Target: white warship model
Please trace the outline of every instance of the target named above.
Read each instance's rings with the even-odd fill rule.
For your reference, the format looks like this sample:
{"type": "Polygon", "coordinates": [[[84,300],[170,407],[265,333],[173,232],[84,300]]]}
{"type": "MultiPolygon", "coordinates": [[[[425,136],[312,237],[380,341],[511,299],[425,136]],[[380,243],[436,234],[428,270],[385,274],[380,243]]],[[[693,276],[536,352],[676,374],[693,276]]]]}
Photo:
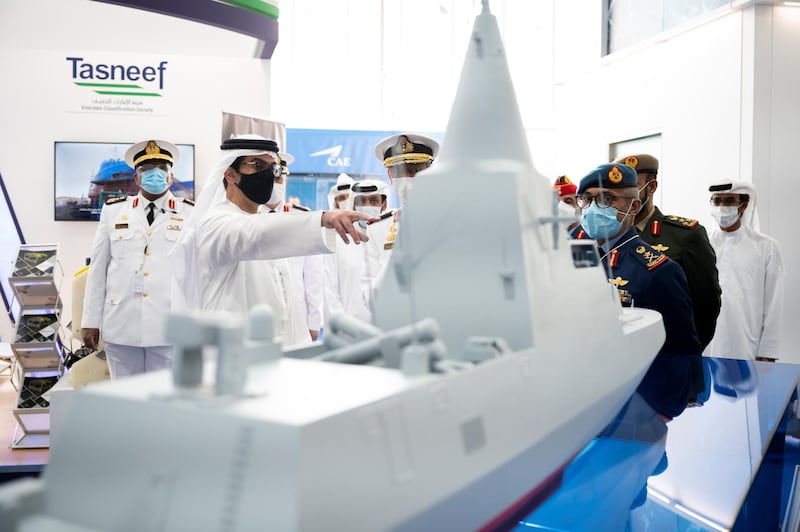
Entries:
{"type": "Polygon", "coordinates": [[[569,241],[548,182],[533,168],[496,21],[485,1],[474,27],[439,161],[417,177],[409,208],[402,213],[397,247],[378,297],[375,327],[340,315],[333,318],[324,344],[284,354],[264,331],[272,331],[269,310],[255,309],[247,324],[208,316],[173,316],[169,330],[176,347],[173,370],[95,385],[74,392],[68,412],[52,429],[50,460],[41,479],[14,482],[0,490],[0,529],[21,531],[346,531],[497,530],[511,526],[558,483],[560,471],[614,416],[633,393],[665,339],[660,314],[644,309],[623,309],[590,241],[569,241]],[[488,198],[479,190],[488,182],[494,191],[488,198]]]}

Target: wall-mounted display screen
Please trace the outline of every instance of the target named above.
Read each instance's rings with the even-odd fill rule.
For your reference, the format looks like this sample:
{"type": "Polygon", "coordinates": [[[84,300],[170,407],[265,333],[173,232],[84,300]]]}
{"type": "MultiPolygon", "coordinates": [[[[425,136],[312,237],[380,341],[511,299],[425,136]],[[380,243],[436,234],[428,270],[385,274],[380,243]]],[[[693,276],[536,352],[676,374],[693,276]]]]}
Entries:
{"type": "MultiPolygon", "coordinates": [[[[100,211],[107,198],[123,195],[134,195],[138,193],[133,170],[124,160],[125,153],[132,143],[84,142],[56,141],[54,159],[55,165],[54,179],[55,187],[55,221],[90,220],[99,220],[100,211]]],[[[179,159],[172,169],[174,177],[170,192],[179,197],[194,198],[194,144],[176,144],[180,153],[179,159]]]]}

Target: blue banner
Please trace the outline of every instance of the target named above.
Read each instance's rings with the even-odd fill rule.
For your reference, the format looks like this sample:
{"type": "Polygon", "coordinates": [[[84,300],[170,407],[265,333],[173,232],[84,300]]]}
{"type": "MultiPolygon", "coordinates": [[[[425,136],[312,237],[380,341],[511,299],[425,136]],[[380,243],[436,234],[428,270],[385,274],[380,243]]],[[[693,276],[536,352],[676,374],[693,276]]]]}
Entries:
{"type": "MultiPolygon", "coordinates": [[[[356,180],[367,179],[379,179],[389,183],[383,162],[376,157],[374,151],[376,145],[385,138],[401,132],[396,131],[335,130],[287,128],[286,133],[287,152],[295,158],[289,168],[290,174],[287,186],[287,199],[296,198],[301,204],[313,210],[321,210],[328,209],[327,198],[328,192],[340,173],[346,173],[356,180]]],[[[442,133],[420,133],[441,142],[442,133]]],[[[399,206],[396,198],[392,197],[389,203],[392,209],[399,206]]]]}
{"type": "MultiPolygon", "coordinates": [[[[286,133],[287,151],[296,158],[290,168],[291,174],[320,175],[337,175],[343,172],[357,179],[361,177],[365,178],[384,177],[386,172],[382,162],[375,157],[374,150],[377,143],[388,136],[399,133],[398,131],[332,130],[287,128],[286,133]]],[[[437,140],[441,139],[441,134],[422,133],[437,140]]]]}

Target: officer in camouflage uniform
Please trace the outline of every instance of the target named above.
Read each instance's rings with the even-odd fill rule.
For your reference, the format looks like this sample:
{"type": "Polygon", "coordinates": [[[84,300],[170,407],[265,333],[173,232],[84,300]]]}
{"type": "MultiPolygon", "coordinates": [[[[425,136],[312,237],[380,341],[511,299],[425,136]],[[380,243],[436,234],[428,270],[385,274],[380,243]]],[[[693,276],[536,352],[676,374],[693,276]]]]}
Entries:
{"type": "Polygon", "coordinates": [[[635,169],[637,173],[639,195],[642,205],[635,218],[635,225],[640,236],[656,250],[663,253],[680,265],[686,276],[693,309],[695,325],[702,350],[706,347],[714,336],[715,328],[721,305],[721,289],[719,283],[715,252],[709,241],[705,228],[695,220],[671,215],[665,215],[653,204],[653,196],[658,187],[657,176],[659,162],[654,156],[646,154],[637,154],[618,158],[614,162],[618,164],[625,164],[635,169]]]}

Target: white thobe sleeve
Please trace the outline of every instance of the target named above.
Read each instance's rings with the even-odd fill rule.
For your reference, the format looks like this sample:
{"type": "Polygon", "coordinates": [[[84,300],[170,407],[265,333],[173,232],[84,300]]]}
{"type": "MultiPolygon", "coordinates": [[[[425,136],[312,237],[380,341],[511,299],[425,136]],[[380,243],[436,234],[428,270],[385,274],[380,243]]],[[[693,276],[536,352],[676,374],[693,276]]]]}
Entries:
{"type": "Polygon", "coordinates": [[[324,292],[324,288],[323,255],[311,255],[304,258],[303,266],[303,280],[306,310],[306,319],[309,330],[320,330],[323,324],[322,311],[324,292]]]}
{"type": "Polygon", "coordinates": [[[287,213],[281,216],[237,215],[222,209],[211,212],[199,223],[197,241],[205,259],[209,261],[211,266],[251,260],[268,260],[332,252],[335,248],[336,233],[321,226],[322,212],[304,213],[287,213]]]}
{"type": "Polygon", "coordinates": [[[341,295],[341,291],[338,262],[339,262],[339,255],[335,253],[323,256],[324,274],[324,301],[325,321],[327,325],[331,315],[344,312],[344,307],[341,295]]]}
{"type": "Polygon", "coordinates": [[[776,242],[770,242],[771,246],[766,253],[767,261],[766,265],[764,291],[764,304],[763,326],[758,348],[757,356],[771,358],[779,358],[779,349],[780,331],[783,303],[784,281],[784,272],[782,258],[779,246],[776,242]]]}

